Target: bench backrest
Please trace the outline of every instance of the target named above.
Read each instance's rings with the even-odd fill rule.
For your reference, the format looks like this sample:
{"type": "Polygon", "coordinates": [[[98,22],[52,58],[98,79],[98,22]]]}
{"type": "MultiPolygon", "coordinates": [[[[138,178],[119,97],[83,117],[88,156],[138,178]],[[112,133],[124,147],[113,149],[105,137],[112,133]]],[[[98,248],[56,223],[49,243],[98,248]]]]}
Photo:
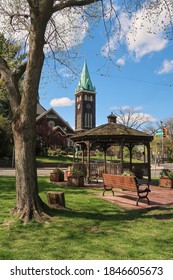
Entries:
{"type": "Polygon", "coordinates": [[[110,187],[116,188],[124,190],[137,191],[136,182],[134,178],[135,177],[130,176],[126,176],[110,174],[103,174],[103,181],[105,186],[110,187]]]}

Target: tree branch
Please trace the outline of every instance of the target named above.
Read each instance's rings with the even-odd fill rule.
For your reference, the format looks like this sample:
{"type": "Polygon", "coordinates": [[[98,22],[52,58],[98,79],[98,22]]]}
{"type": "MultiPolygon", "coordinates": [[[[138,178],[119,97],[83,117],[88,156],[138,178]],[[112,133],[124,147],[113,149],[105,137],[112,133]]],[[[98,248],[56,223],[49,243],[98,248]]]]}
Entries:
{"type": "Polygon", "coordinates": [[[26,69],[27,62],[25,62],[21,64],[16,70],[13,74],[14,77],[17,82],[18,82],[24,73],[25,73],[26,69]]]}
{"type": "Polygon", "coordinates": [[[101,0],[63,0],[65,1],[60,1],[60,3],[59,3],[55,5],[54,5],[53,9],[53,13],[57,12],[58,11],[65,9],[63,8],[72,7],[76,7],[85,6],[96,2],[103,1],[101,0]]]}
{"type": "Polygon", "coordinates": [[[5,60],[1,55],[0,58],[0,78],[4,84],[6,88],[7,92],[7,97],[10,103],[11,108],[13,113],[16,111],[19,106],[21,98],[20,93],[18,89],[18,82],[15,78],[10,69],[8,66],[7,62],[5,60]]]}

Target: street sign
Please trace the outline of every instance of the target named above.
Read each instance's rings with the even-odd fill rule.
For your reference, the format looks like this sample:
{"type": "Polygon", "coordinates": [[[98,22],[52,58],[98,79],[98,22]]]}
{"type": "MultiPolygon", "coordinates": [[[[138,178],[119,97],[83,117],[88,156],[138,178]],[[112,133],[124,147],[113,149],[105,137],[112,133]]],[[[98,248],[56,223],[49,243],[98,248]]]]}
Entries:
{"type": "Polygon", "coordinates": [[[162,136],[163,135],[163,131],[158,131],[154,134],[157,136],[162,136]]]}

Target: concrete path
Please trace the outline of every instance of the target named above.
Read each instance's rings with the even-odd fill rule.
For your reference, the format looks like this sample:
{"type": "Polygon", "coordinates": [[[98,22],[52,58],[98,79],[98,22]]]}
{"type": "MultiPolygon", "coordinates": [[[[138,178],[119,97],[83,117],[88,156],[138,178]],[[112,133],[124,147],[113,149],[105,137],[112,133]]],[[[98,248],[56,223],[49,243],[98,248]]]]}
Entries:
{"type": "MultiPolygon", "coordinates": [[[[0,168],[0,176],[15,176],[15,169],[13,168],[0,168]]],[[[51,171],[54,169],[52,168],[38,168],[37,171],[38,176],[49,176],[51,171]]]]}

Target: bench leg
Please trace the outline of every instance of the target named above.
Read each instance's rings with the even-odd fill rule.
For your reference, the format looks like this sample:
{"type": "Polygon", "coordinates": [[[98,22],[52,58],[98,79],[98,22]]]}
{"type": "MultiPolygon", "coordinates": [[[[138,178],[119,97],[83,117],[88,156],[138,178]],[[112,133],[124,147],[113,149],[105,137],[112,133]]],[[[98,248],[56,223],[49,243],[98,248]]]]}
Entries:
{"type": "Polygon", "coordinates": [[[138,206],[138,203],[140,199],[146,198],[149,206],[150,204],[150,202],[148,197],[147,196],[141,197],[143,196],[139,197],[138,197],[136,201],[136,206],[138,206]]]}
{"type": "Polygon", "coordinates": [[[102,196],[103,195],[104,197],[105,192],[110,190],[110,192],[111,190],[114,197],[114,193],[113,189],[104,189],[102,196]]]}
{"type": "Polygon", "coordinates": [[[136,201],[136,206],[138,206],[138,204],[140,197],[138,197],[136,201]]]}

